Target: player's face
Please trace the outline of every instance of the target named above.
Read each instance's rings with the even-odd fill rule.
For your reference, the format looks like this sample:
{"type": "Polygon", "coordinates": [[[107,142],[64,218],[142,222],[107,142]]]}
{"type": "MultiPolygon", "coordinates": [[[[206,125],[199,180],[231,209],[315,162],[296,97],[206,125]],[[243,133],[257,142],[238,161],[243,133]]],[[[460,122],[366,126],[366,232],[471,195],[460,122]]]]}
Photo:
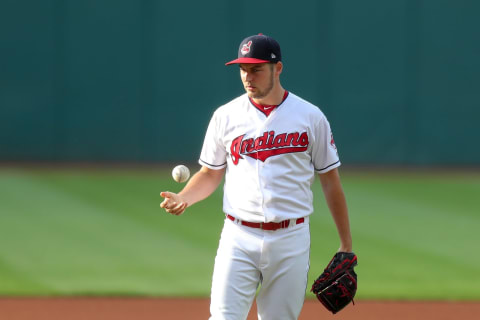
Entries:
{"type": "Polygon", "coordinates": [[[274,78],[273,65],[266,63],[259,64],[240,64],[240,73],[242,82],[247,93],[250,98],[257,99],[261,99],[266,97],[272,90],[274,86],[274,78]]]}

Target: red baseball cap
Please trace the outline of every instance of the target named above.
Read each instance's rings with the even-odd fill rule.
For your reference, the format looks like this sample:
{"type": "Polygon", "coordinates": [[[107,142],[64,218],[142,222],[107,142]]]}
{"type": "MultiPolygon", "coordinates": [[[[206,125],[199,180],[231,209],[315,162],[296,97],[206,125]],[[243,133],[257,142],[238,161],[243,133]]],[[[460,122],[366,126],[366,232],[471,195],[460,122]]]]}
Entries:
{"type": "Polygon", "coordinates": [[[226,63],[225,65],[237,64],[244,63],[250,64],[263,63],[275,63],[281,61],[281,53],[280,46],[277,41],[270,37],[262,34],[246,37],[241,43],[238,50],[238,58],[226,63]]]}

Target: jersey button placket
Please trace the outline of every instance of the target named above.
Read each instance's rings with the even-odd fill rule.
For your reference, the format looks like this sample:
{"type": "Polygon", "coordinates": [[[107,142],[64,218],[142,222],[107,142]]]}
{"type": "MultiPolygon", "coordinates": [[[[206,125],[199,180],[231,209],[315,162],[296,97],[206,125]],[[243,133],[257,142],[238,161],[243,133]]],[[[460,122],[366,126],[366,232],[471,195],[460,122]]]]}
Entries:
{"type": "MultiPolygon", "coordinates": [[[[264,166],[264,162],[258,159],[258,156],[256,161],[257,179],[258,185],[261,195],[261,208],[263,216],[264,222],[266,222],[264,203],[265,198],[264,197],[264,189],[265,185],[262,172],[264,166]]],[[[256,133],[256,137],[260,137],[263,133],[265,129],[264,125],[262,125],[256,133]]],[[[255,151],[258,155],[259,150],[256,149],[255,151]]]]}
{"type": "MultiPolygon", "coordinates": [[[[265,204],[265,197],[266,199],[265,191],[268,189],[267,186],[269,183],[268,178],[264,178],[269,176],[269,172],[273,168],[268,164],[269,159],[268,158],[263,161],[257,159],[259,170],[259,177],[260,185],[262,193],[262,208],[265,222],[269,221],[271,217],[270,216],[271,214],[265,204]]],[[[277,107],[264,121],[262,127],[259,131],[257,136],[262,136],[266,131],[267,135],[267,139],[265,143],[268,145],[268,138],[271,131],[275,131],[273,126],[271,124],[277,116],[276,117],[277,111],[277,107]]],[[[269,197],[267,196],[267,202],[269,197]]]]}

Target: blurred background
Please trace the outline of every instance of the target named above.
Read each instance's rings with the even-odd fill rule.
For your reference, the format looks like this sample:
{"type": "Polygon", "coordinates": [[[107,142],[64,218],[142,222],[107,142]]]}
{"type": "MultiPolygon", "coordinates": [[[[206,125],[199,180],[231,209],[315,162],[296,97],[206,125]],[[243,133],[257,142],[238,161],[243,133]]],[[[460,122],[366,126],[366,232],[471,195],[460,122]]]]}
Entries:
{"type": "Polygon", "coordinates": [[[480,2],[472,0],[325,1],[303,0],[294,4],[289,1],[144,1],[2,0],[0,6],[0,161],[85,162],[123,162],[150,163],[197,160],[208,121],[216,107],[243,93],[237,69],[223,64],[236,56],[239,42],[247,36],[261,32],[277,39],[282,46],[285,68],[282,80],[286,88],[319,106],[330,120],[343,163],[353,165],[407,165],[476,166],[480,163],[479,130],[477,123],[480,116],[480,58],[479,23],[480,2]]]}
{"type": "MultiPolygon", "coordinates": [[[[478,250],[480,219],[479,131],[480,109],[480,1],[470,0],[397,0],[337,1],[333,0],[265,1],[236,0],[186,1],[122,0],[1,0],[0,13],[0,294],[93,294],[208,295],[211,270],[221,226],[221,190],[195,208],[203,214],[174,217],[158,213],[159,191],[181,189],[169,176],[173,164],[190,163],[194,172],[208,122],[215,109],[243,92],[237,68],[223,65],[235,57],[241,39],[260,32],[271,36],[281,44],[285,67],[281,79],[285,88],[320,107],[330,121],[343,165],[342,173],[352,216],[352,225],[363,283],[360,298],[480,299],[480,258],[472,254],[478,250]],[[77,164],[103,164],[91,169],[78,169],[77,164]],[[383,280],[396,273],[395,288],[383,280]],[[451,270],[458,270],[461,278],[447,277],[451,270]],[[106,170],[120,163],[134,166],[106,170]],[[31,169],[37,164],[48,164],[47,169],[31,169]]],[[[322,212],[310,221],[317,231],[312,237],[312,276],[321,271],[338,243],[317,183],[317,210],[322,212]]]]}

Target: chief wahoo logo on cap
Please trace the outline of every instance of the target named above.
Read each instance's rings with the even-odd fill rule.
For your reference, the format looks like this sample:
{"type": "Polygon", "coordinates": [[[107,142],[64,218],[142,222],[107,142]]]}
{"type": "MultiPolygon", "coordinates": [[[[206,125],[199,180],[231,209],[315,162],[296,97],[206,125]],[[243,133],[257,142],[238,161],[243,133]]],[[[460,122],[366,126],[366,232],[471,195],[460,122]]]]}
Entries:
{"type": "Polygon", "coordinates": [[[242,54],[245,55],[250,52],[250,48],[252,44],[252,41],[249,41],[249,42],[243,45],[241,51],[242,54]]]}

